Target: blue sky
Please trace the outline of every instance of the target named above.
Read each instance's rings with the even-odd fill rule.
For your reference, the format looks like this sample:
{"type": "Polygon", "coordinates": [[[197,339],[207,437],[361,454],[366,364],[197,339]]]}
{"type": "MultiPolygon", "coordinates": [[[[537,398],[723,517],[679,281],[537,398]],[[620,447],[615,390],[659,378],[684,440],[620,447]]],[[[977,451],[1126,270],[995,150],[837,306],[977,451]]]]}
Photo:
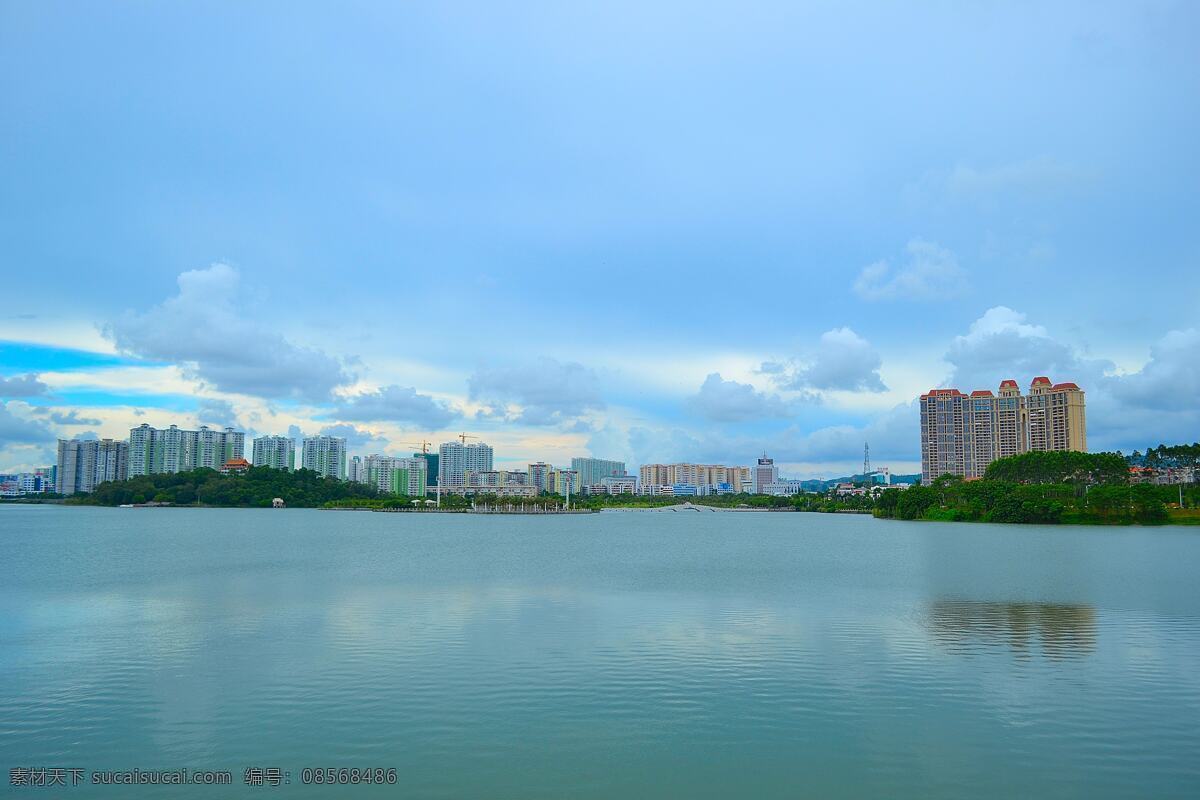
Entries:
{"type": "Polygon", "coordinates": [[[344,431],[356,452],[410,452],[412,443],[466,430],[490,441],[503,463],[578,456],[747,463],[765,449],[793,476],[834,475],[858,465],[866,439],[877,463],[915,472],[920,453],[913,399],[928,387],[993,388],[1001,378],[1075,380],[1088,392],[1089,446],[1106,450],[1200,437],[1200,53],[1194,45],[1200,12],[1195,3],[537,3],[339,4],[337,9],[302,3],[0,3],[0,238],[8,279],[0,301],[0,470],[48,464],[56,436],[123,436],[132,424],[234,423],[256,433],[344,431]]]}

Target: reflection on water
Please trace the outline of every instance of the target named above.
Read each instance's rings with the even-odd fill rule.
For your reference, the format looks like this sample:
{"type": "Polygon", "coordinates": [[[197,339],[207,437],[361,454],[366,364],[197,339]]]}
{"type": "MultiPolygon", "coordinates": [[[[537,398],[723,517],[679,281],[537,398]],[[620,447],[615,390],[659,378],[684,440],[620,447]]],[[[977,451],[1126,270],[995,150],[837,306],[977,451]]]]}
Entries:
{"type": "MultiPolygon", "coordinates": [[[[1020,526],[897,524],[859,515],[777,514],[632,514],[526,517],[199,509],[124,511],[86,506],[0,506],[0,765],[225,769],[260,763],[291,770],[292,782],[271,797],[575,798],[734,797],[1061,798],[1200,797],[1200,595],[1194,588],[1200,536],[1150,529],[1038,531],[1020,526]],[[303,766],[395,767],[403,785],[359,785],[343,792],[298,785],[303,766]],[[1073,604],[971,601],[1056,598],[1073,604]]],[[[124,786],[96,787],[88,799],[137,797],[124,786]]],[[[176,786],[171,798],[209,798],[211,786],[176,786]]]]}
{"type": "Polygon", "coordinates": [[[1006,644],[1019,655],[1028,656],[1036,653],[1035,647],[1040,646],[1041,653],[1052,659],[1074,658],[1088,656],[1095,651],[1097,629],[1094,608],[1083,604],[1018,603],[954,600],[937,600],[930,605],[928,622],[936,639],[954,651],[977,651],[981,645],[1006,644]]]}

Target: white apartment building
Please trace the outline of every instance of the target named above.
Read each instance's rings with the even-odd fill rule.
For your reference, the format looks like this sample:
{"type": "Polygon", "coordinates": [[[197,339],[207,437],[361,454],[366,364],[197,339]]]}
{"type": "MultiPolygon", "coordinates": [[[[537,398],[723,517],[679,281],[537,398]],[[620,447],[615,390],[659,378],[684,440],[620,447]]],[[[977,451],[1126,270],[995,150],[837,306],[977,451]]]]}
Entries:
{"type": "Polygon", "coordinates": [[[604,478],[626,476],[626,467],[624,462],[586,457],[577,457],[571,459],[571,469],[579,474],[582,485],[587,486],[600,484],[604,478]]]}
{"type": "Polygon", "coordinates": [[[447,442],[439,446],[439,483],[444,489],[465,488],[467,484],[467,472],[489,472],[493,470],[493,448],[483,442],[466,445],[459,442],[447,442]]]}
{"type": "Polygon", "coordinates": [[[258,437],[253,440],[253,452],[252,463],[256,466],[265,466],[275,469],[291,471],[295,465],[295,441],[290,437],[274,435],[258,437]]]}
{"type": "Polygon", "coordinates": [[[55,492],[65,495],[91,492],[96,485],[108,481],[125,480],[128,476],[128,461],[129,447],[127,443],[110,439],[99,440],[59,439],[58,446],[55,492]]]}
{"type": "Polygon", "coordinates": [[[583,484],[583,491],[590,495],[605,495],[638,494],[638,480],[631,476],[611,476],[602,478],[598,484],[583,484]]]}
{"type": "Polygon", "coordinates": [[[362,463],[361,469],[365,474],[361,481],[374,486],[381,492],[416,497],[425,497],[427,485],[426,459],[418,457],[406,457],[402,458],[379,455],[369,455],[362,463]]]}
{"type": "Polygon", "coordinates": [[[128,476],[181,472],[201,468],[221,469],[227,461],[244,457],[244,433],[228,426],[219,432],[203,425],[197,430],[185,430],[173,425],[165,429],[159,429],[143,424],[131,430],[128,449],[128,476]]]}
{"type": "Polygon", "coordinates": [[[346,476],[347,451],[345,438],[326,436],[312,436],[303,439],[301,464],[302,468],[314,471],[324,477],[334,477],[343,481],[346,476]]]}

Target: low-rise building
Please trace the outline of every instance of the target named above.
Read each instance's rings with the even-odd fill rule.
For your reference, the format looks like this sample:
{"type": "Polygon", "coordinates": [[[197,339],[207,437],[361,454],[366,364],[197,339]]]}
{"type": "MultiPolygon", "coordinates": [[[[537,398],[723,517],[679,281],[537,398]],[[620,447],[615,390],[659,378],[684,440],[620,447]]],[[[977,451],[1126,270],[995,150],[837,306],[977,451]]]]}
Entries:
{"type": "Polygon", "coordinates": [[[582,486],[584,493],[591,495],[606,495],[637,494],[638,487],[637,479],[631,476],[613,476],[602,478],[600,483],[582,486]]]}

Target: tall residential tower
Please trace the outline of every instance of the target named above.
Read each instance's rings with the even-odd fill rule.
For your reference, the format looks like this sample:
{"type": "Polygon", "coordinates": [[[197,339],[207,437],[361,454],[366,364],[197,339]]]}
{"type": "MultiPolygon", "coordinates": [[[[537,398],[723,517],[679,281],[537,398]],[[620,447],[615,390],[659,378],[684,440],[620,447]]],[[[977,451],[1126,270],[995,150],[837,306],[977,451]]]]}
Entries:
{"type": "Polygon", "coordinates": [[[253,456],[252,461],[255,466],[266,466],[275,469],[291,471],[295,465],[295,441],[289,437],[276,435],[258,437],[253,440],[253,456]]]}
{"type": "Polygon", "coordinates": [[[346,477],[346,467],[347,451],[346,438],[326,436],[313,436],[303,438],[301,465],[304,469],[313,470],[324,477],[334,477],[343,481],[346,477]]]}
{"type": "Polygon", "coordinates": [[[58,443],[57,466],[54,491],[64,495],[91,492],[96,485],[108,481],[125,480],[128,476],[128,443],[109,439],[100,440],[60,439],[58,443]]]}
{"type": "Polygon", "coordinates": [[[458,442],[448,442],[439,446],[439,469],[438,484],[444,489],[452,490],[464,488],[467,484],[466,477],[468,472],[488,472],[493,470],[493,448],[482,442],[465,445],[458,442]]]}
{"type": "Polygon", "coordinates": [[[230,460],[244,458],[244,433],[228,427],[218,431],[202,425],[198,430],[185,430],[173,425],[165,429],[159,429],[143,424],[130,430],[128,472],[129,477],[162,473],[173,473],[202,468],[220,469],[230,460]]]}
{"type": "Polygon", "coordinates": [[[1032,383],[1029,396],[1022,396],[1015,381],[1003,380],[996,395],[987,390],[975,390],[969,396],[956,389],[935,389],[921,396],[921,429],[922,481],[928,482],[944,474],[973,478],[982,477],[988,466],[996,459],[1031,451],[1087,451],[1084,392],[1074,383],[1052,384],[1048,378],[1038,376],[1032,383]]]}

